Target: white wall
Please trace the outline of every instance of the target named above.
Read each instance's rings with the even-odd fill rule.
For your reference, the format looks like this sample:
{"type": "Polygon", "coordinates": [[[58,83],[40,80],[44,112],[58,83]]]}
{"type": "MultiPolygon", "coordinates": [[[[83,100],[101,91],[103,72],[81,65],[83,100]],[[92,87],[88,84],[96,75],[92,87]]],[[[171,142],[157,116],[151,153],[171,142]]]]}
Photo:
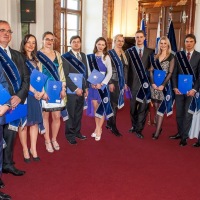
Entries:
{"type": "Polygon", "coordinates": [[[84,0],[83,3],[83,21],[82,28],[83,26],[82,43],[82,51],[86,53],[87,54],[92,53],[94,46],[95,41],[98,37],[102,36],[102,20],[103,4],[103,0],[84,0]]]}
{"type": "MultiPolygon", "coordinates": [[[[19,50],[20,45],[22,38],[21,33],[20,12],[20,0],[0,0],[1,9],[0,14],[0,19],[5,20],[9,22],[13,31],[13,35],[12,36],[13,38],[10,44],[11,47],[17,50],[19,50]]],[[[36,24],[32,23],[30,25],[30,33],[34,35],[35,35],[38,40],[39,47],[41,47],[42,34],[46,31],[53,31],[53,0],[37,0],[36,3],[36,24]]]]}

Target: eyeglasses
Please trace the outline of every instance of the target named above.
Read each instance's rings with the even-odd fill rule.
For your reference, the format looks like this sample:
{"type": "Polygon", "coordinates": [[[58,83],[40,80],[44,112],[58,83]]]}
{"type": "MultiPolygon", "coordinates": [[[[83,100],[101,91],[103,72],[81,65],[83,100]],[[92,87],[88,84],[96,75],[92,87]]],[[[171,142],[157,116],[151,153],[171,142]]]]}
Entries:
{"type": "Polygon", "coordinates": [[[10,31],[12,30],[0,29],[0,32],[3,33],[12,34],[14,32],[10,31]]]}
{"type": "Polygon", "coordinates": [[[50,42],[54,42],[54,39],[45,38],[45,41],[50,42]]]}

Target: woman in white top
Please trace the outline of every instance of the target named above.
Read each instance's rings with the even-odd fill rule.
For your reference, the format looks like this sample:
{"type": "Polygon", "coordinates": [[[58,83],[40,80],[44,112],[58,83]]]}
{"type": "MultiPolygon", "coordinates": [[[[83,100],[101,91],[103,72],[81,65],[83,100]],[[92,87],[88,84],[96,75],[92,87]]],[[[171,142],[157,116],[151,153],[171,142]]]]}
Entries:
{"type": "MultiPolygon", "coordinates": [[[[105,116],[98,116],[98,114],[96,112],[102,100],[101,99],[99,94],[99,90],[103,87],[101,86],[107,85],[110,80],[112,75],[112,71],[111,60],[108,54],[107,49],[107,41],[102,37],[101,37],[96,40],[93,52],[95,55],[95,57],[97,62],[98,68],[101,73],[105,75],[105,78],[101,81],[103,82],[93,85],[95,84],[91,84],[91,86],[89,89],[89,95],[88,99],[89,101],[91,100],[94,110],[95,119],[95,123],[96,125],[94,133],[90,136],[95,137],[95,140],[98,141],[101,139],[102,129],[103,124],[105,119],[105,116]]],[[[108,100],[110,101],[110,99],[108,96],[108,100]]]]}

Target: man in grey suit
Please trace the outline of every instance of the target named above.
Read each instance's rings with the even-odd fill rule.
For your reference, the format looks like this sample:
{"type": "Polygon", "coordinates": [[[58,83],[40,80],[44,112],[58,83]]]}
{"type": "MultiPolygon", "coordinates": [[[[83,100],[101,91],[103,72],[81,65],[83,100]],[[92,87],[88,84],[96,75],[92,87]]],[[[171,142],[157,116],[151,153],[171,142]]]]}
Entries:
{"type": "Polygon", "coordinates": [[[67,53],[62,56],[63,58],[63,67],[66,79],[66,84],[68,89],[75,93],[73,94],[67,94],[67,108],[69,116],[69,118],[65,126],[65,134],[68,141],[71,145],[77,144],[76,138],[83,140],[85,140],[87,136],[82,135],[80,131],[81,131],[81,122],[83,111],[84,106],[85,98],[88,94],[88,85],[87,80],[88,74],[86,56],[83,52],[79,51],[81,50],[81,37],[77,35],[78,36],[72,36],[70,40],[71,47],[72,49],[67,53]],[[82,83],[82,88],[78,88],[68,75],[71,73],[83,74],[82,83]]]}
{"type": "Polygon", "coordinates": [[[192,34],[188,34],[185,38],[185,51],[177,52],[176,54],[175,67],[172,76],[172,81],[173,89],[175,93],[176,109],[176,118],[178,130],[178,132],[176,135],[170,136],[170,139],[181,139],[180,144],[178,145],[183,146],[187,145],[187,140],[190,128],[191,128],[192,120],[193,115],[189,112],[192,100],[195,95],[196,92],[199,91],[199,87],[200,65],[200,53],[196,51],[195,52],[196,37],[192,34]],[[178,88],[178,75],[181,74],[187,74],[183,72],[184,68],[191,69],[191,73],[187,73],[194,76],[193,79],[194,80],[193,85],[191,90],[186,93],[188,94],[181,94],[181,93],[178,88]],[[188,66],[183,66],[180,62],[180,60],[184,59],[185,56],[185,62],[186,64],[188,59],[188,66]],[[179,56],[178,56],[181,52],[183,57],[179,60],[179,56]]]}
{"type": "MultiPolygon", "coordinates": [[[[12,38],[12,33],[11,28],[8,22],[6,21],[0,20],[0,46],[1,50],[4,54],[6,59],[9,64],[10,65],[4,65],[5,63],[2,55],[0,61],[4,69],[4,73],[7,81],[8,83],[8,90],[12,97],[11,98],[11,107],[13,108],[17,107],[19,103],[24,103],[27,97],[29,89],[29,81],[30,83],[29,73],[27,68],[25,64],[25,59],[21,53],[15,50],[11,49],[8,45],[12,38]],[[12,66],[10,71],[8,66],[12,66]],[[12,73],[9,72],[12,71],[12,73]]],[[[5,173],[10,173],[16,176],[20,176],[24,175],[25,171],[22,171],[15,168],[13,158],[14,143],[17,131],[12,130],[9,128],[9,124],[5,124],[4,127],[3,133],[7,146],[4,150],[3,161],[3,167],[2,172],[5,173]]]]}
{"type": "MultiPolygon", "coordinates": [[[[143,31],[141,30],[140,30],[136,32],[135,36],[136,46],[129,49],[126,52],[127,57],[128,61],[128,71],[127,84],[131,90],[131,94],[132,98],[130,100],[130,113],[132,125],[132,128],[128,131],[134,133],[135,132],[137,137],[142,139],[144,137],[142,133],[145,124],[146,118],[148,111],[148,101],[145,97],[143,101],[138,100],[138,94],[141,89],[142,88],[149,89],[149,82],[150,81],[146,80],[144,85],[144,83],[142,83],[142,78],[143,80],[144,76],[148,79],[148,70],[150,67],[150,56],[153,52],[153,50],[144,46],[145,35],[143,31]],[[134,49],[133,48],[137,51],[136,54],[138,54],[142,63],[140,67],[145,70],[142,76],[140,72],[138,73],[137,67],[134,61],[135,58],[132,59],[129,53],[128,53],[130,49],[134,49]]],[[[148,96],[150,95],[149,93],[148,96]]]]}

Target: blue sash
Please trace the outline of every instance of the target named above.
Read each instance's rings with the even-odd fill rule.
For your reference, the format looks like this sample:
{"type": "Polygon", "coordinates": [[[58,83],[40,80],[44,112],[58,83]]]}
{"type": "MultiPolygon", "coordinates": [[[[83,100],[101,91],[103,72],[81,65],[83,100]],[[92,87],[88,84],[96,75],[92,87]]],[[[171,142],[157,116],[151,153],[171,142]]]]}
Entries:
{"type": "Polygon", "coordinates": [[[16,65],[15,64],[10,58],[4,51],[1,47],[0,50],[0,61],[2,65],[3,69],[7,76],[13,88],[14,93],[18,93],[17,92],[21,87],[21,79],[20,74],[16,65]]]}
{"type": "Polygon", "coordinates": [[[68,61],[80,74],[83,74],[83,76],[86,80],[86,66],[79,60],[73,55],[70,53],[68,52],[62,55],[62,57],[68,61]]]}
{"type": "MultiPolygon", "coordinates": [[[[60,81],[60,77],[58,73],[58,71],[56,67],[52,61],[44,54],[40,51],[37,51],[37,57],[38,59],[46,68],[56,81],[60,81]]],[[[66,109],[65,109],[61,111],[61,115],[64,121],[68,119],[68,113],[66,109]]]]}
{"type": "MultiPolygon", "coordinates": [[[[103,91],[100,89],[98,89],[99,94],[101,99],[101,103],[99,105],[95,114],[95,116],[101,118],[105,114],[107,118],[111,118],[109,117],[113,116],[113,112],[110,101],[109,92],[107,87],[105,87],[103,91]]],[[[91,54],[87,55],[89,66],[91,71],[93,71],[93,69],[95,69],[99,71],[100,71],[94,54],[91,54]]]]}
{"type": "MultiPolygon", "coordinates": [[[[196,79],[195,76],[194,72],[188,60],[184,51],[180,51],[176,53],[176,56],[179,63],[179,65],[183,73],[184,74],[188,75],[192,75],[193,77],[193,85],[194,87],[194,83],[196,79]]],[[[200,109],[200,105],[199,100],[200,102],[200,96],[198,91],[192,99],[188,110],[189,113],[194,114],[195,110],[198,112],[200,109]]]]}
{"type": "MultiPolygon", "coordinates": [[[[62,55],[62,57],[68,61],[81,75],[82,73],[86,83],[86,66],[82,63],[84,62],[82,62],[73,55],[70,53],[68,52],[62,55]]],[[[84,102],[84,109],[87,109],[87,103],[85,99],[84,102]]]]}
{"type": "MultiPolygon", "coordinates": [[[[16,65],[15,64],[5,52],[1,47],[0,50],[0,61],[2,65],[3,69],[11,84],[14,92],[15,94],[20,90],[21,86],[21,79],[20,74],[16,65]]],[[[9,125],[8,129],[16,131],[18,131],[18,128],[20,124],[23,126],[25,125],[26,121],[26,117],[23,117],[25,118],[15,120],[15,121],[9,123],[9,125]]]]}
{"type": "Polygon", "coordinates": [[[142,103],[144,102],[145,99],[145,97],[148,104],[151,100],[150,85],[148,78],[146,74],[145,69],[141,60],[135,47],[131,47],[133,48],[129,48],[127,51],[135,68],[139,79],[141,84],[141,86],[137,94],[136,100],[142,103]]]}
{"type": "MultiPolygon", "coordinates": [[[[166,112],[167,116],[168,116],[172,114],[173,113],[173,109],[172,109],[173,107],[174,97],[171,86],[170,81],[166,85],[163,90],[164,99],[161,103],[157,111],[157,114],[161,116],[163,116],[166,112]]],[[[163,70],[160,64],[159,59],[154,59],[154,55],[155,54],[151,55],[151,63],[154,68],[155,69],[159,70],[163,70]]]]}
{"type": "Polygon", "coordinates": [[[59,81],[60,79],[57,68],[56,67],[52,61],[44,54],[40,51],[37,51],[37,57],[38,59],[46,68],[56,81],[59,81]]]}
{"type": "Polygon", "coordinates": [[[25,63],[28,68],[30,75],[32,72],[35,68],[33,64],[27,59],[26,59],[25,63]]]}
{"type": "Polygon", "coordinates": [[[108,51],[108,52],[117,70],[118,80],[118,81],[120,92],[118,100],[118,107],[119,109],[123,107],[124,105],[124,91],[125,81],[124,76],[123,65],[115,50],[113,49],[111,50],[108,51]]]}

